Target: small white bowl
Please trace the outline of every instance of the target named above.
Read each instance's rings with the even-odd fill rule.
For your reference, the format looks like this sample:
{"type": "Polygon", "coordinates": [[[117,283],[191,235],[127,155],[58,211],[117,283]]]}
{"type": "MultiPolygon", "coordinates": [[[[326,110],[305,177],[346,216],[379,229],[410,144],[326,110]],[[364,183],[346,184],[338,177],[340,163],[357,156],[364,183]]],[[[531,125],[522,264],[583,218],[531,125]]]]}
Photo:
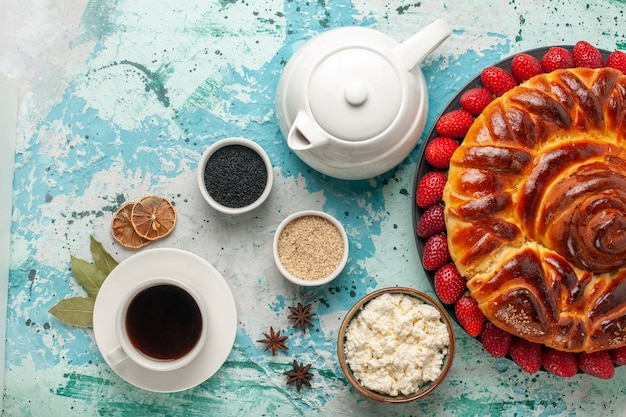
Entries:
{"type": "Polygon", "coordinates": [[[324,212],[315,210],[305,210],[293,214],[287,217],[281,222],[276,230],[273,241],[273,253],[275,264],[283,276],[291,282],[301,286],[318,286],[326,284],[330,282],[338,276],[344,268],[347,262],[349,252],[347,235],[343,226],[339,221],[332,216],[324,212]],[[337,228],[341,236],[343,247],[342,255],[335,268],[325,277],[313,279],[305,279],[297,276],[289,272],[281,260],[278,252],[279,242],[281,236],[286,226],[297,219],[306,216],[316,216],[328,221],[337,228]]]}
{"type": "Polygon", "coordinates": [[[271,161],[262,147],[253,141],[242,137],[232,137],[217,141],[206,149],[202,155],[199,162],[197,172],[197,178],[200,191],[207,203],[216,210],[223,213],[236,215],[248,212],[260,206],[266,200],[270,193],[273,183],[273,173],[271,161]],[[248,205],[241,207],[230,207],[222,204],[215,200],[208,191],[205,182],[205,168],[209,160],[217,150],[230,145],[241,145],[249,148],[255,151],[262,159],[266,168],[267,174],[267,180],[262,194],[254,201],[248,205]]]}

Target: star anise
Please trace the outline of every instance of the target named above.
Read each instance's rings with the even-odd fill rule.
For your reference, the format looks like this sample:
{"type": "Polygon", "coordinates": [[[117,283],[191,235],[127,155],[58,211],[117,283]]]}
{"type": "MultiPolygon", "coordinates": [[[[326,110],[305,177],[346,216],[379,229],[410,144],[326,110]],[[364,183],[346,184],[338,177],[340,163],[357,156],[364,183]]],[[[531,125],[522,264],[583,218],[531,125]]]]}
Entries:
{"type": "Polygon", "coordinates": [[[307,386],[311,386],[309,379],[315,376],[311,373],[309,371],[311,364],[303,365],[305,364],[299,364],[295,359],[293,362],[293,370],[284,372],[289,378],[287,381],[287,385],[291,384],[295,382],[297,391],[300,391],[302,384],[306,384],[307,386]]]}
{"type": "Polygon", "coordinates": [[[280,333],[281,331],[274,332],[273,327],[270,327],[270,331],[268,335],[268,333],[264,333],[265,339],[257,340],[257,342],[266,344],[265,350],[271,349],[273,357],[278,349],[288,350],[288,348],[284,342],[289,336],[281,336],[280,333]]]}
{"type": "Polygon", "coordinates": [[[293,307],[288,307],[288,308],[292,314],[289,315],[288,318],[294,320],[292,327],[294,328],[300,326],[303,332],[306,333],[306,326],[312,326],[311,318],[315,316],[315,314],[310,312],[311,304],[308,304],[304,306],[300,303],[297,303],[297,308],[293,307]]]}

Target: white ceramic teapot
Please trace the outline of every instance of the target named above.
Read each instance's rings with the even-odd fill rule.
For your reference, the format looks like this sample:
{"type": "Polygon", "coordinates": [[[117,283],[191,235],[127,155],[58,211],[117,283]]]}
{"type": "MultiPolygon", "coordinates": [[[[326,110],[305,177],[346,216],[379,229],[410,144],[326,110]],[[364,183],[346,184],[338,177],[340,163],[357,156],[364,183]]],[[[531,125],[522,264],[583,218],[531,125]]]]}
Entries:
{"type": "Polygon", "coordinates": [[[305,43],[288,62],[279,80],[276,102],[278,124],[289,147],[309,166],[327,175],[342,179],[366,179],[383,173],[399,164],[414,148],[423,130],[428,108],[428,95],[424,77],[418,64],[451,34],[451,27],[444,20],[438,20],[400,44],[387,35],[373,29],[353,26],[333,29],[316,36],[305,43]]]}

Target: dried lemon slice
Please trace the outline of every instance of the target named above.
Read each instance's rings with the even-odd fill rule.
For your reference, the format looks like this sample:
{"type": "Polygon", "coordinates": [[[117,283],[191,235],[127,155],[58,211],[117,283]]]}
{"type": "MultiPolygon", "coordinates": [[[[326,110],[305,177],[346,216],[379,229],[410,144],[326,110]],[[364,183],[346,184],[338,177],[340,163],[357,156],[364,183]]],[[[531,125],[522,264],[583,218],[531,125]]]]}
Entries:
{"type": "Polygon", "coordinates": [[[112,220],[111,230],[114,239],[124,247],[132,249],[137,249],[146,245],[151,241],[138,235],[131,221],[131,216],[132,210],[135,204],[134,202],[127,202],[120,207],[115,214],[112,220]]]}
{"type": "Polygon", "coordinates": [[[176,212],[172,204],[165,198],[157,196],[147,196],[136,202],[132,209],[131,216],[131,222],[137,234],[145,239],[152,240],[158,239],[167,236],[173,229],[176,223],[176,212]]]}

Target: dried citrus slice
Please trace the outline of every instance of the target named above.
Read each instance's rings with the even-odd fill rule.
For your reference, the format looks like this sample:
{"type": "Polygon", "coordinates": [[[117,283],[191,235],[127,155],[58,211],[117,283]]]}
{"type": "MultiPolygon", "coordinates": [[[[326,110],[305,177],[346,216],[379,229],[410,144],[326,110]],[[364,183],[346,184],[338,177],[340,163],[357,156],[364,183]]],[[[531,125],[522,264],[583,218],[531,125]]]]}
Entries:
{"type": "Polygon", "coordinates": [[[172,204],[165,198],[157,196],[147,196],[137,202],[132,209],[131,218],[131,222],[139,236],[149,240],[155,240],[166,236],[172,231],[176,223],[176,212],[172,204]]]}
{"type": "Polygon", "coordinates": [[[138,235],[131,221],[131,216],[132,210],[135,204],[134,202],[127,202],[120,207],[115,214],[112,220],[111,230],[114,239],[124,247],[132,249],[137,249],[146,245],[151,241],[138,235]]]}

